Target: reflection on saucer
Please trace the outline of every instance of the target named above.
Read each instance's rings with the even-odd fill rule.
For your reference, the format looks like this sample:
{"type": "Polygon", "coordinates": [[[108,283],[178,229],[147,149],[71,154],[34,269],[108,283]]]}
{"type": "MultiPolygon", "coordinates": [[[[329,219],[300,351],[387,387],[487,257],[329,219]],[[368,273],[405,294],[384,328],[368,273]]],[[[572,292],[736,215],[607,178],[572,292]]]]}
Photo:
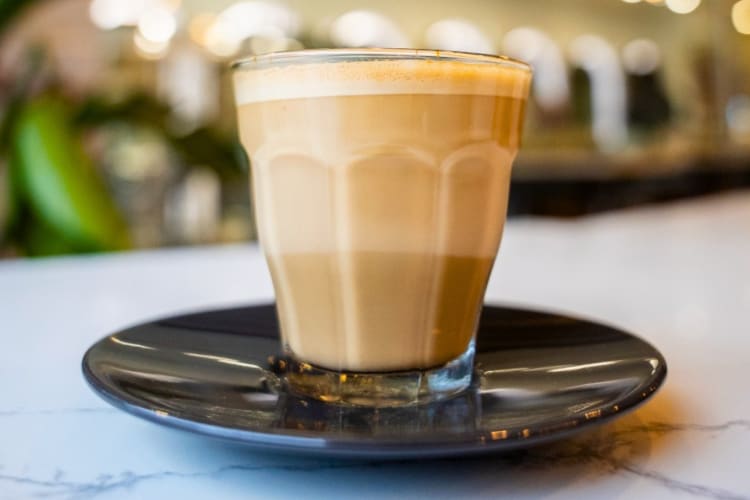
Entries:
{"type": "Polygon", "coordinates": [[[477,430],[481,418],[478,391],[470,390],[451,399],[423,405],[375,408],[336,405],[289,394],[282,394],[277,403],[278,418],[276,425],[289,429],[317,431],[323,431],[345,435],[356,435],[381,438],[394,437],[406,434],[412,436],[441,434],[447,431],[456,434],[472,433],[477,430]]]}

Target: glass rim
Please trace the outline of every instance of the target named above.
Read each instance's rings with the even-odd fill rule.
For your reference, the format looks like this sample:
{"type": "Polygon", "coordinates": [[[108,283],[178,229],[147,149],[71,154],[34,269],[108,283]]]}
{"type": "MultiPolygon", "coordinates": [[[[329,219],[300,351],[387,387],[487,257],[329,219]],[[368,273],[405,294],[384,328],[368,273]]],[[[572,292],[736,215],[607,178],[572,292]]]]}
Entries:
{"type": "Polygon", "coordinates": [[[296,64],[332,63],[339,62],[378,61],[399,60],[403,61],[414,60],[426,60],[477,64],[498,65],[530,74],[534,71],[528,63],[507,56],[455,51],[427,49],[383,48],[336,48],[332,49],[308,49],[274,52],[237,59],[230,64],[231,71],[249,71],[296,64]]]}

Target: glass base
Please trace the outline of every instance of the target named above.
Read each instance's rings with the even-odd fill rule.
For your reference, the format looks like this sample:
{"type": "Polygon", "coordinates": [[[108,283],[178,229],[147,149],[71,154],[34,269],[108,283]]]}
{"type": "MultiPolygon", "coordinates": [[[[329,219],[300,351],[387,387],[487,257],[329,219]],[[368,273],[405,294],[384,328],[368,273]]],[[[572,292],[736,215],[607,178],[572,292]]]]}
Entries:
{"type": "Polygon", "coordinates": [[[441,366],[422,370],[385,372],[356,372],[334,371],[314,366],[290,356],[272,359],[271,363],[275,372],[281,376],[288,390],[293,393],[330,403],[354,406],[383,407],[405,406],[429,403],[449,398],[460,393],[469,387],[472,381],[474,356],[474,342],[472,341],[469,348],[460,356],[441,366]]]}

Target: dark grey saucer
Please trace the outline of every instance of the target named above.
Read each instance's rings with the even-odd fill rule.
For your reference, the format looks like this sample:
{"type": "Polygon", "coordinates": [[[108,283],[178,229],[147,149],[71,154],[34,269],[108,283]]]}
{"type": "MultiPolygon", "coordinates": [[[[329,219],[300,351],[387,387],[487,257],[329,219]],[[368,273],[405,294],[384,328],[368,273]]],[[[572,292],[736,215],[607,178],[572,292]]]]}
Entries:
{"type": "Polygon", "coordinates": [[[277,376],[269,369],[268,359],[280,350],[275,312],[271,304],[179,316],[141,325],[108,336],[91,347],[82,361],[85,378],[99,395],[118,408],[160,424],[244,443],[258,448],[323,455],[374,458],[434,457],[507,450],[557,439],[612,419],[644,402],[663,383],[667,365],[659,352],[641,339],[608,326],[569,317],[517,309],[487,306],[483,311],[477,341],[476,375],[472,390],[452,399],[423,406],[375,409],[334,406],[284,393],[277,376]]]}

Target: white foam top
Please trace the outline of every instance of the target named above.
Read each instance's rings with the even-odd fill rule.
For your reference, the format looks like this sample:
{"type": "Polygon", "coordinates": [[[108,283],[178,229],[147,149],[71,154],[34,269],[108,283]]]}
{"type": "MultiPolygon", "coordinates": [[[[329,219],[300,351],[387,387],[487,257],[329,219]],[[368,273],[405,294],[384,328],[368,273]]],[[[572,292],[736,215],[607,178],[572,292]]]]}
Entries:
{"type": "Polygon", "coordinates": [[[416,94],[481,95],[526,98],[531,77],[530,72],[520,67],[500,64],[473,63],[451,60],[427,59],[390,59],[384,60],[308,63],[235,71],[234,78],[236,103],[240,105],[258,102],[303,98],[354,95],[397,94],[416,94]]]}

